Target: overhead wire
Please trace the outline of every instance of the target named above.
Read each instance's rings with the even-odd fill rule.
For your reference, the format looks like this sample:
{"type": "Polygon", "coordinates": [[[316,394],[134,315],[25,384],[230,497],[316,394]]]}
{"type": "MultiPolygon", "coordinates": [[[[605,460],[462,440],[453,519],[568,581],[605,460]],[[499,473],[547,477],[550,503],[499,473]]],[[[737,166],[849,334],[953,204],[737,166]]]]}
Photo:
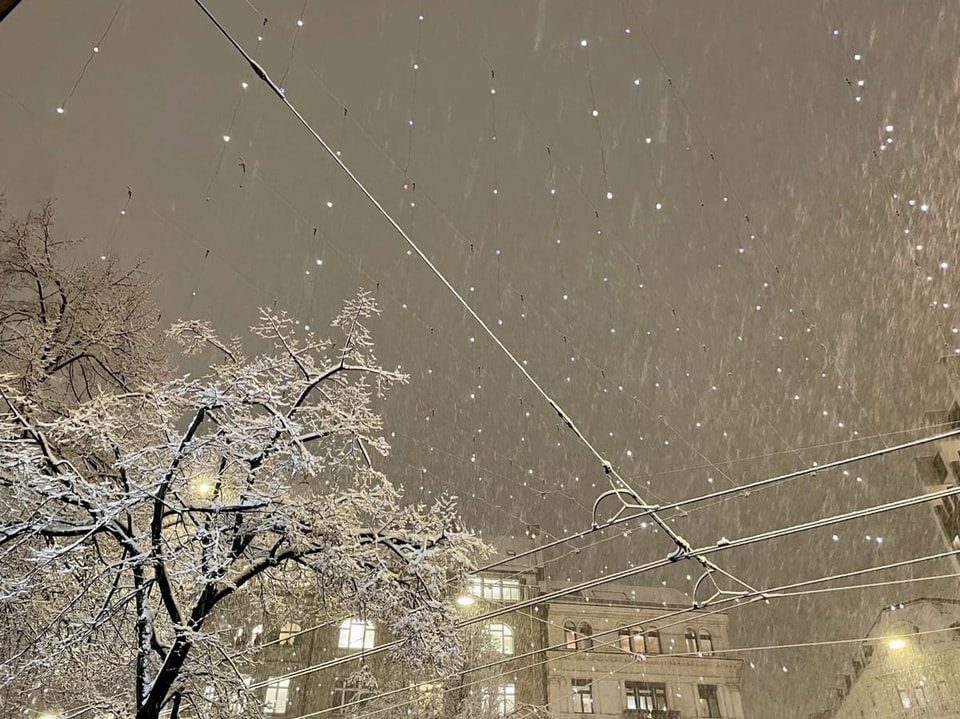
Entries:
{"type": "Polygon", "coordinates": [[[105,28],[84,64],[77,78],[67,95],[57,108],[57,112],[61,114],[65,111],[68,103],[75,93],[84,77],[87,70],[92,61],[99,53],[101,47],[112,27],[124,4],[125,0],[120,0],[116,8],[112,14],[105,28]]]}
{"type": "MultiPolygon", "coordinates": [[[[883,504],[846,512],[747,536],[733,539],[723,538],[715,544],[702,546],[696,550],[699,554],[708,555],[778,539],[837,524],[874,516],[884,513],[960,495],[960,486],[958,486],[906,498],[883,504]]],[[[466,627],[500,617],[513,612],[532,607],[613,582],[632,577],[671,565],[681,558],[667,557],[615,572],[605,576],[574,584],[530,598],[517,601],[508,607],[496,608],[457,622],[457,628],[466,627]]],[[[357,659],[355,654],[331,660],[292,672],[279,678],[291,678],[325,669],[357,659]]],[[[403,640],[395,640],[365,652],[365,657],[387,651],[399,645],[403,640]]],[[[752,588],[743,595],[763,596],[763,592],[752,588]]],[[[693,602],[699,604],[695,596],[693,602]]]]}
{"type": "MultiPolygon", "coordinates": [[[[753,483],[738,489],[745,491],[770,486],[774,483],[788,481],[810,474],[837,468],[849,464],[955,437],[960,436],[960,428],[893,446],[889,446],[863,454],[831,462],[753,483]]],[[[601,524],[592,524],[590,528],[575,533],[502,558],[478,567],[470,575],[479,575],[554,548],[621,524],[648,516],[646,510],[629,515],[619,515],[601,524]]],[[[730,494],[732,490],[719,490],[721,491],[693,498],[667,506],[660,509],[676,509],[730,494]]],[[[301,632],[305,633],[327,625],[326,623],[301,632]]],[[[520,570],[515,574],[521,574],[526,570],[520,570]]],[[[510,606],[515,609],[515,605],[510,606]]]]}
{"type": "MultiPolygon", "coordinates": [[[[283,91],[271,80],[266,72],[223,26],[201,0],[194,0],[196,4],[214,25],[220,33],[241,55],[258,77],[264,82],[341,169],[381,215],[471,317],[550,407],[556,412],[561,421],[596,459],[613,487],[627,491],[642,504],[647,505],[607,458],[592,444],[562,407],[543,388],[526,368],[507,347],[419,246],[403,229],[392,216],[288,99],[283,91]]],[[[691,548],[689,543],[674,531],[656,512],[652,511],[650,517],[675,545],[679,556],[689,555],[691,548]]],[[[703,556],[693,555],[694,559],[711,572],[720,569],[703,556]]],[[[737,583],[747,586],[742,580],[734,578],[737,583]]]]}
{"type": "MultiPolygon", "coordinates": [[[[651,414],[656,416],[673,434],[696,453],[700,453],[688,438],[669,423],[664,416],[646,404],[645,409],[651,414]]],[[[437,201],[432,198],[428,191],[421,187],[420,193],[434,208],[439,214],[442,220],[449,226],[456,236],[460,236],[461,232],[446,214],[437,201]]],[[[368,141],[398,170],[402,169],[398,162],[391,157],[379,145],[368,130],[360,123],[358,126],[367,137],[368,141]]],[[[572,341],[570,346],[590,364],[600,371],[603,376],[607,377],[609,370],[594,360],[572,341]]],[[[727,477],[728,481],[735,483],[718,466],[726,463],[745,460],[739,458],[712,462],[704,456],[707,465],[716,471],[719,475],[727,477]]],[[[342,99],[327,86],[314,68],[308,68],[324,91],[339,103],[343,103],[342,99]]],[[[558,336],[562,336],[566,339],[567,335],[559,329],[553,326],[549,318],[534,307],[533,308],[542,323],[553,330],[558,336]]],[[[522,299],[523,293],[507,280],[502,280],[504,284],[522,299]]],[[[554,204],[555,226],[560,221],[557,214],[556,201],[554,196],[554,204]]],[[[763,415],[764,421],[776,431],[775,427],[767,415],[763,415]]],[[[640,477],[655,477],[664,472],[657,473],[646,473],[640,477]]],[[[659,499],[655,492],[649,486],[645,492],[659,499]]],[[[584,193],[582,186],[573,178],[586,200],[590,202],[584,193]]],[[[501,267],[498,256],[497,273],[499,279],[501,276],[501,267]]],[[[760,455],[753,458],[762,458],[768,456],[775,456],[782,453],[771,453],[767,455],[760,455]]],[[[662,297],[661,301],[669,310],[673,307],[662,297]]],[[[787,447],[791,446],[782,436],[778,435],[787,447]]],[[[788,452],[795,454],[801,449],[789,449],[788,452]]],[[[743,384],[738,387],[739,395],[742,396],[743,384]]],[[[678,468],[667,472],[684,471],[678,468]]],[[[552,155],[548,146],[548,157],[552,155]]],[[[677,320],[683,323],[682,318],[677,317],[677,320]]],[[[563,274],[562,260],[560,270],[563,274]]],[[[596,211],[596,205],[591,205],[596,211]]],[[[759,408],[753,405],[758,412],[759,408]]],[[[485,63],[489,64],[485,59],[485,63]]]]}
{"type": "MultiPolygon", "coordinates": [[[[509,667],[494,677],[486,676],[473,682],[461,683],[443,692],[450,692],[555,662],[565,660],[572,656],[594,652],[597,648],[619,647],[621,643],[619,631],[654,626],[660,631],[687,623],[687,618],[663,624],[663,619],[675,619],[696,612],[699,617],[709,616],[744,607],[762,600],[796,596],[786,590],[843,579],[960,555],[960,549],[876,566],[797,582],[759,591],[758,595],[747,597],[728,597],[701,607],[694,606],[680,608],[652,617],[617,626],[617,638],[607,640],[603,638],[613,633],[609,630],[579,636],[585,646],[570,649],[568,640],[517,655],[509,655],[482,665],[466,668],[461,675],[471,674],[506,665],[552,651],[564,651],[561,655],[519,667],[509,667]],[[712,608],[714,604],[732,605],[728,607],[712,608]]],[[[422,682],[413,685],[375,695],[352,703],[354,707],[371,700],[381,701],[386,698],[428,686],[434,682],[422,682]]],[[[697,657],[705,655],[701,652],[640,653],[633,661],[656,661],[660,658],[683,656],[697,657]]],[[[404,702],[361,713],[359,719],[405,706],[410,702],[404,702]]],[[[804,592],[810,594],[858,589],[859,585],[821,588],[804,592]]],[[[293,719],[306,719],[345,708],[340,706],[321,710],[299,716],[293,719]]],[[[756,651],[757,648],[725,649],[705,653],[722,656],[729,651],[756,651]]],[[[951,574],[944,577],[960,576],[960,574],[951,574]]],[[[939,579],[940,576],[920,579],[939,579]]],[[[778,645],[766,648],[784,648],[778,645]]]]}
{"type": "MultiPolygon", "coordinates": [[[[864,441],[871,438],[891,436],[913,430],[906,428],[900,430],[868,435],[861,435],[857,434],[853,437],[845,440],[801,447],[790,448],[783,451],[715,461],[696,466],[689,466],[657,472],[638,475],[640,479],[664,476],[673,473],[690,471],[691,469],[714,468],[718,465],[728,464],[772,457],[784,454],[794,454],[811,449],[842,445],[852,442],[864,441]]],[[[377,144],[375,139],[362,124],[358,124],[358,128],[362,131],[370,143],[379,150],[380,154],[393,164],[396,169],[401,169],[398,163],[387,154],[377,144]]],[[[444,220],[456,233],[460,232],[451,222],[437,202],[433,199],[424,188],[419,191],[441,215],[444,220]]],[[[342,99],[330,90],[316,72],[310,68],[315,78],[320,85],[333,99],[342,104],[342,99]]],[[[549,319],[542,315],[539,319],[549,325],[549,319]]],[[[516,291],[519,291],[508,282],[506,284],[516,291]]],[[[456,351],[455,346],[448,343],[450,347],[456,351]]],[[[555,329],[556,333],[561,334],[560,329],[555,329]]]]}
{"type": "MultiPolygon", "coordinates": [[[[717,571],[715,565],[704,559],[707,553],[714,553],[720,546],[710,546],[701,551],[693,550],[688,543],[670,529],[657,513],[660,508],[644,503],[606,459],[580,431],[561,407],[543,389],[429,259],[361,183],[286,98],[281,90],[273,83],[262,69],[236,42],[209,12],[200,0],[195,1],[222,33],[245,58],[259,77],[266,82],[281,100],[347,174],[350,178],[452,294],[538,392],[565,424],[600,462],[606,474],[612,475],[611,483],[630,492],[678,547],[679,555],[671,561],[683,558],[694,558],[711,571],[717,571]]],[[[867,510],[870,514],[910,506],[918,501],[927,501],[952,495],[954,490],[945,491],[879,506],[867,510]]],[[[820,526],[825,526],[822,522],[844,521],[866,515],[861,510],[836,517],[827,518],[796,526],[797,532],[820,526]]],[[[736,541],[736,546],[770,539],[785,535],[783,530],[777,530],[736,541]]],[[[731,542],[722,546],[726,548],[735,544],[731,542]]],[[[603,582],[611,581],[611,577],[604,577],[603,582]]],[[[583,587],[595,580],[576,586],[583,587]]]]}
{"type": "MultiPolygon", "coordinates": [[[[690,449],[710,462],[709,458],[703,456],[697,447],[669,422],[665,414],[642,402],[639,397],[634,396],[635,402],[642,403],[645,410],[651,414],[690,449]]],[[[598,205],[589,196],[578,178],[568,172],[584,200],[593,211],[599,224],[601,215],[598,205]]],[[[751,400],[750,404],[783,443],[786,447],[791,448],[790,444],[777,428],[768,415],[764,413],[751,400]]],[[[696,335],[695,331],[676,311],[675,307],[665,298],[658,294],[658,299],[669,310],[680,324],[684,326],[690,334],[696,335]]],[[[551,148],[554,144],[540,131],[522,108],[520,108],[521,113],[538,134],[547,142],[547,153],[551,160],[551,178],[555,174],[552,163],[553,154],[551,148]]],[[[601,371],[602,376],[607,371],[602,364],[594,361],[575,346],[570,345],[591,364],[601,371]]],[[[620,248],[643,275],[641,265],[623,243],[619,243],[620,248]]],[[[732,484],[735,482],[714,463],[712,467],[717,474],[723,477],[732,484]]],[[[481,50],[477,51],[485,66],[491,69],[492,65],[481,50]]],[[[741,380],[737,387],[738,398],[744,398],[744,386],[741,380]]],[[[700,337],[695,337],[699,347],[707,347],[700,337]]],[[[556,225],[556,196],[553,197],[555,221],[556,225]]],[[[802,460],[797,452],[793,451],[798,458],[802,460]]],[[[732,374],[728,369],[727,376],[732,374]]],[[[555,181],[550,184],[555,187],[555,181]]],[[[648,487],[647,492],[652,492],[648,487]]],[[[566,334],[563,335],[566,342],[566,334]]]]}

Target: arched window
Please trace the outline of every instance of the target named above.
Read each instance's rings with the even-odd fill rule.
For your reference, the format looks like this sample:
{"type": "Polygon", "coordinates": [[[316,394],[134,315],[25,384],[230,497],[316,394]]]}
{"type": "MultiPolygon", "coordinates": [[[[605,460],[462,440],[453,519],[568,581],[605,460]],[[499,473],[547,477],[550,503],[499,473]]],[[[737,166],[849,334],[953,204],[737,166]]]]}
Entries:
{"type": "Polygon", "coordinates": [[[593,632],[592,626],[586,621],[580,623],[578,629],[577,648],[585,650],[593,648],[593,640],[592,636],[593,632]]]}
{"type": "Polygon", "coordinates": [[[697,653],[699,650],[697,643],[697,634],[693,628],[685,628],[684,636],[686,647],[686,651],[689,653],[697,653]]]}
{"type": "Polygon", "coordinates": [[[514,654],[514,634],[512,629],[509,625],[502,623],[492,623],[487,626],[491,643],[493,650],[501,654],[508,655],[514,654]]]}
{"type": "Polygon", "coordinates": [[[636,654],[640,654],[644,652],[644,639],[642,627],[636,627],[631,631],[630,642],[630,651],[636,654]]]}
{"type": "Polygon", "coordinates": [[[283,645],[294,645],[297,636],[301,631],[301,625],[295,622],[287,622],[280,627],[278,638],[278,644],[283,645]]]}
{"type": "Polygon", "coordinates": [[[234,647],[237,648],[241,647],[243,644],[245,632],[243,627],[239,627],[235,630],[232,641],[234,647]]]}
{"type": "Polygon", "coordinates": [[[660,654],[661,652],[660,632],[656,628],[647,630],[644,634],[645,642],[645,650],[647,654],[660,654]]]}
{"type": "Polygon", "coordinates": [[[373,624],[354,618],[343,621],[339,628],[339,634],[338,647],[345,649],[368,649],[373,648],[375,641],[375,628],[373,624]]]}
{"type": "Polygon", "coordinates": [[[618,648],[625,652],[632,652],[632,631],[625,627],[620,627],[618,631],[618,648]]]}
{"type": "Polygon", "coordinates": [[[708,630],[700,629],[699,634],[699,651],[703,653],[713,653],[713,648],[712,635],[708,630]]]}
{"type": "Polygon", "coordinates": [[[569,620],[564,623],[564,637],[565,647],[568,649],[577,649],[577,637],[576,624],[571,620],[569,620]]]}

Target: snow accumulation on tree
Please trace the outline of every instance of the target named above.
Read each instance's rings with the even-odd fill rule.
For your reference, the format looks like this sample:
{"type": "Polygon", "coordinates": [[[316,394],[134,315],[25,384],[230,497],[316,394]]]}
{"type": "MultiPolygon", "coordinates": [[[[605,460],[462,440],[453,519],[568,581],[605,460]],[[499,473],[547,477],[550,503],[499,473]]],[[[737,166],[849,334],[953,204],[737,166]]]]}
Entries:
{"type": "Polygon", "coordinates": [[[0,657],[0,706],[11,716],[51,710],[63,716],[258,716],[262,708],[244,686],[242,669],[252,649],[231,643],[224,613],[240,604],[275,614],[306,596],[326,619],[352,615],[380,623],[399,640],[396,658],[414,669],[456,670],[460,659],[450,598],[485,547],[460,526],[454,499],[444,497],[431,506],[404,504],[402,491],[374,468],[370,458],[389,452],[372,402],[407,377],[379,365],[366,323],[379,309],[365,292],[348,301],[332,323],[336,341],[317,338],[282,313],[262,311],[251,333],[270,351],[247,357],[238,340],[222,341],[204,321],[178,321],[165,333],[187,353],[213,358],[203,377],[179,376],[168,365],[148,282],[138,267],[127,272],[110,260],[70,264],[64,260],[64,243],[54,240],[52,207],[47,205],[23,219],[5,219],[0,236],[0,657]]]}

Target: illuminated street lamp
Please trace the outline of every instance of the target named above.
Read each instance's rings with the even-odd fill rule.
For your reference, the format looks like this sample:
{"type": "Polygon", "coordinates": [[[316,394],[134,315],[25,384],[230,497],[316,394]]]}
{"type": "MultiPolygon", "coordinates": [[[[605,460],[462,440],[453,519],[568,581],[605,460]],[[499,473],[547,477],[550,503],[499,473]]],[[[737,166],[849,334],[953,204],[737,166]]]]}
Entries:
{"type": "Polygon", "coordinates": [[[465,607],[471,607],[474,603],[474,598],[469,595],[462,595],[457,597],[456,602],[458,606],[465,607]]]}
{"type": "Polygon", "coordinates": [[[215,485],[207,478],[201,478],[196,480],[193,487],[194,494],[200,499],[208,499],[215,493],[215,485]]]}
{"type": "Polygon", "coordinates": [[[888,647],[893,650],[898,650],[903,649],[906,645],[906,641],[901,638],[893,638],[888,643],[888,647]]]}

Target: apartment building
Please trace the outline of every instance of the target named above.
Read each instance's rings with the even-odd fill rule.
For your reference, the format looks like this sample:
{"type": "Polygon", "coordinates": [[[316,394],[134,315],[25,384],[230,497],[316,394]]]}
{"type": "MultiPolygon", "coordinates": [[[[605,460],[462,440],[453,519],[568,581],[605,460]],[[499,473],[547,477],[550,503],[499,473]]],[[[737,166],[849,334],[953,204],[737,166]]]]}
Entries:
{"type": "MultiPolygon", "coordinates": [[[[391,662],[387,653],[365,654],[391,639],[377,626],[351,617],[313,628],[288,619],[273,626],[239,629],[238,641],[260,641],[262,661],[252,681],[264,701],[267,717],[335,716],[450,717],[466,713],[475,717],[555,717],[559,719],[583,719],[583,714],[622,719],[691,719],[695,717],[744,718],[740,695],[741,660],[723,655],[728,643],[726,614],[691,610],[688,597],[677,591],[659,587],[608,586],[539,603],[473,625],[471,668],[453,680],[440,681],[401,668],[391,662]],[[378,681],[376,688],[361,685],[355,675],[362,663],[378,681]],[[360,659],[330,666],[331,660],[360,659]]],[[[567,588],[563,583],[544,582],[534,555],[526,562],[510,563],[471,577],[465,594],[457,598],[458,611],[467,619],[567,588]]]]}
{"type": "Polygon", "coordinates": [[[816,715],[816,719],[918,719],[956,719],[960,714],[960,599],[921,598],[884,608],[850,659],[832,706],[816,715]]]}
{"type": "MultiPolygon", "coordinates": [[[[690,610],[689,599],[678,591],[665,588],[612,586],[571,595],[549,603],[545,612],[549,620],[546,628],[547,692],[552,715],[560,719],[583,719],[584,714],[631,719],[684,719],[696,717],[743,718],[740,690],[742,660],[724,656],[724,648],[728,646],[727,615],[690,610]]],[[[548,592],[563,586],[549,585],[548,592]]]]}

